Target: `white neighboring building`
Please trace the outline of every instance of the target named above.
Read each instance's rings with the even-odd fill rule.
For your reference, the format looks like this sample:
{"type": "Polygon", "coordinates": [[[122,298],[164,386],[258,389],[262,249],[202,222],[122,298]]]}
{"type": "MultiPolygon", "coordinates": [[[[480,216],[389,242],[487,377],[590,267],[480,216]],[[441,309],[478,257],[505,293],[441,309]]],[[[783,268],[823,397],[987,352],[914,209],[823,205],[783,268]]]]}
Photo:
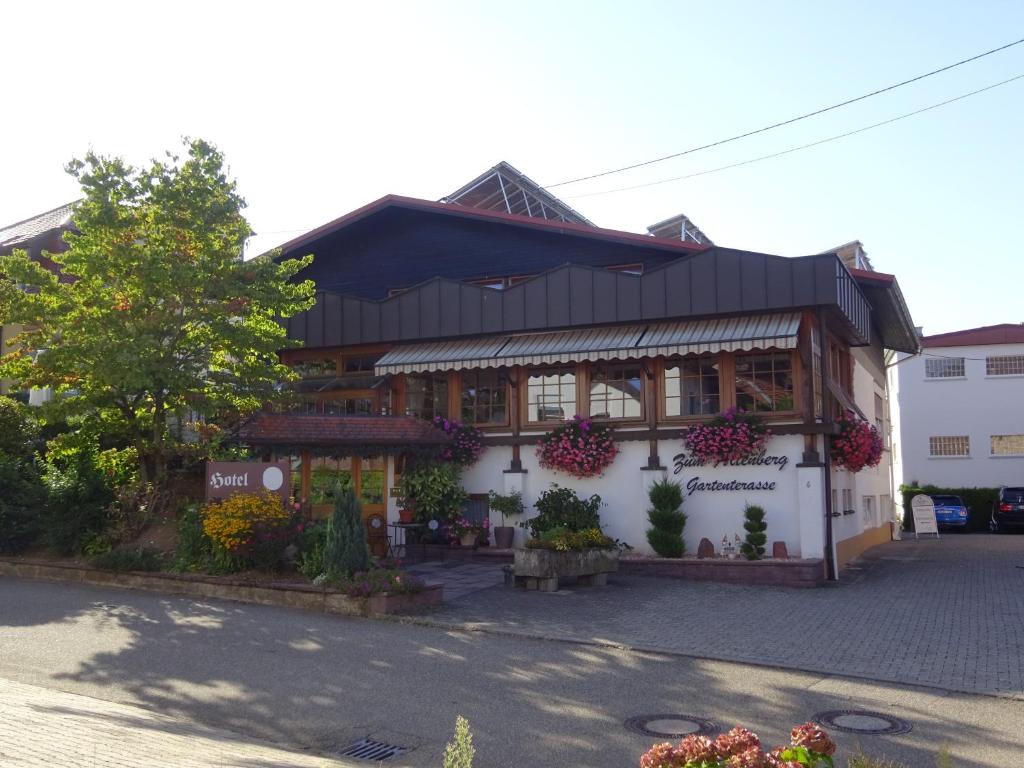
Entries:
{"type": "Polygon", "coordinates": [[[901,466],[898,470],[903,483],[933,484],[942,487],[998,487],[1002,485],[1024,485],[1024,324],[1003,324],[924,337],[920,356],[901,355],[896,369],[898,380],[899,430],[896,441],[901,466]]]}

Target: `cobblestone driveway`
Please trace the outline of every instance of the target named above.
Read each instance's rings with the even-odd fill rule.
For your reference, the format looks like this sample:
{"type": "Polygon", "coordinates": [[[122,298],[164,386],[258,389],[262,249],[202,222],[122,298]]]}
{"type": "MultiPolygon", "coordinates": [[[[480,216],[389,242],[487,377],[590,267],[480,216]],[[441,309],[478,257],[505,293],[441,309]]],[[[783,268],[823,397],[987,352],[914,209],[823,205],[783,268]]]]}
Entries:
{"type": "Polygon", "coordinates": [[[167,768],[172,765],[193,768],[352,768],[354,763],[330,759],[253,740],[230,732],[173,719],[145,709],[0,679],[0,765],[13,768],[98,768],[105,766],[124,768],[167,768]]]}
{"type": "Polygon", "coordinates": [[[427,621],[447,625],[561,639],[584,640],[726,660],[1024,698],[1024,536],[946,535],[939,539],[897,541],[875,548],[855,567],[842,572],[842,582],[813,590],[716,584],[638,577],[617,577],[608,588],[569,587],[551,595],[497,587],[473,592],[449,603],[427,621]]]}

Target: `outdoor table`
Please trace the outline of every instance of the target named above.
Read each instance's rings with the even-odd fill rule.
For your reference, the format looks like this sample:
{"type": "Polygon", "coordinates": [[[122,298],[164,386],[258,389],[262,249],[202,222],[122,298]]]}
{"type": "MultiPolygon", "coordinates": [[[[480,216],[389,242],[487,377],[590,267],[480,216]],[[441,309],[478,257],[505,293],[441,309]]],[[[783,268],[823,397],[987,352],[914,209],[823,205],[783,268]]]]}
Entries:
{"type": "Polygon", "coordinates": [[[399,522],[395,523],[389,523],[387,527],[395,529],[395,541],[392,550],[396,557],[400,556],[404,557],[407,553],[406,536],[408,530],[413,530],[425,527],[423,523],[406,523],[399,522]],[[398,554],[401,550],[401,555],[398,554]]]}

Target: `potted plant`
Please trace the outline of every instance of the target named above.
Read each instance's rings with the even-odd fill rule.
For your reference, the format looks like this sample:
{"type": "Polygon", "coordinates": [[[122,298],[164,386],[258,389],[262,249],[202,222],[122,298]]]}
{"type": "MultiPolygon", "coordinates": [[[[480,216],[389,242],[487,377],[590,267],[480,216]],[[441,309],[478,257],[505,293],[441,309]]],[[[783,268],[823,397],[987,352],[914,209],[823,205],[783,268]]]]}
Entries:
{"type": "Polygon", "coordinates": [[[475,546],[480,535],[485,533],[490,529],[490,524],[489,520],[485,518],[482,522],[473,522],[460,515],[453,519],[450,525],[451,532],[460,542],[462,546],[475,546]]]}
{"type": "Polygon", "coordinates": [[[494,527],[495,546],[499,549],[510,549],[513,544],[515,528],[506,524],[506,517],[521,515],[524,511],[524,507],[521,494],[518,490],[506,495],[499,494],[492,490],[489,494],[489,508],[501,514],[502,525],[494,527]]]}
{"type": "Polygon", "coordinates": [[[730,408],[706,424],[696,424],[686,429],[683,434],[684,445],[693,457],[703,464],[719,465],[737,461],[756,455],[764,451],[770,432],[759,415],[735,408],[730,408]]]}

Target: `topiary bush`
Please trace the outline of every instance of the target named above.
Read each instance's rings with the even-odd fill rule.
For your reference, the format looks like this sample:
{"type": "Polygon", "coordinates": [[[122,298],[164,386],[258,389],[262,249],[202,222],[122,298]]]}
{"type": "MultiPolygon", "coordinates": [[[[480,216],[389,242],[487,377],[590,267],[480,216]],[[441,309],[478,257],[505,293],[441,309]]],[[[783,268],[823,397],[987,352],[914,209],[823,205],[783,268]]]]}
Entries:
{"type": "Polygon", "coordinates": [[[652,507],[647,513],[651,527],[647,532],[648,543],[659,556],[669,558],[681,558],[685,551],[685,544],[682,537],[687,518],[680,508],[683,502],[682,490],[677,483],[665,479],[653,484],[648,492],[652,507]]]}
{"type": "Polygon", "coordinates": [[[747,532],[746,539],[741,545],[741,551],[748,560],[757,560],[763,557],[767,539],[765,532],[767,525],[764,521],[765,511],[762,507],[754,505],[746,505],[744,512],[745,519],[744,528],[747,532]]]}
{"type": "Polygon", "coordinates": [[[343,488],[339,483],[335,490],[335,506],[326,528],[323,557],[324,573],[328,582],[337,583],[357,572],[369,570],[371,562],[361,512],[361,505],[352,488],[343,488]]]}

